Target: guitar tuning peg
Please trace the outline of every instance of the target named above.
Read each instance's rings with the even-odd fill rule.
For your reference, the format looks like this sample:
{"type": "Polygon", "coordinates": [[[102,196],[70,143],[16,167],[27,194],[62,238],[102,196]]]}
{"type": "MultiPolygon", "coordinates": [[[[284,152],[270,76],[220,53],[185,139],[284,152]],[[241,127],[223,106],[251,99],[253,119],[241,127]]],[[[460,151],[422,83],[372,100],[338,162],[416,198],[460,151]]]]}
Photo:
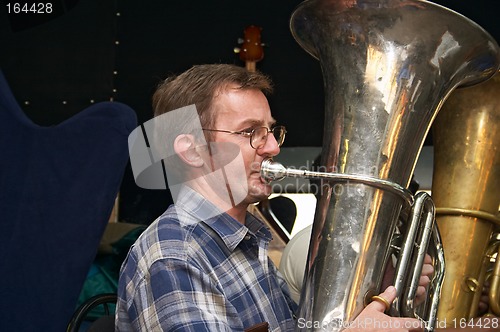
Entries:
{"type": "Polygon", "coordinates": [[[241,49],[238,47],[234,47],[233,52],[237,54],[241,52],[241,49]]]}
{"type": "Polygon", "coordinates": [[[240,38],[237,39],[237,43],[239,44],[243,44],[244,43],[244,39],[240,37],[240,38]]]}

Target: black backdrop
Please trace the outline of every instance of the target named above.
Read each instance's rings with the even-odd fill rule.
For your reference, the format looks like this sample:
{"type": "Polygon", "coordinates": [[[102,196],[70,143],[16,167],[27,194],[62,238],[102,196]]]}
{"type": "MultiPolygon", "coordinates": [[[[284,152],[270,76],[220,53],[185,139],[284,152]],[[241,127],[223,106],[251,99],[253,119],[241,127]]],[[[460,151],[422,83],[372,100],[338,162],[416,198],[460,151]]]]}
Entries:
{"type": "MultiPolygon", "coordinates": [[[[179,73],[194,64],[215,62],[242,64],[233,50],[245,27],[251,24],[261,26],[265,57],[258,65],[259,70],[269,74],[275,82],[275,92],[270,101],[275,118],[287,126],[288,132],[285,146],[320,146],[323,126],[323,96],[321,72],[317,61],[304,52],[292,38],[288,24],[290,15],[301,0],[256,0],[252,1],[232,0],[144,0],[53,0],[53,14],[7,14],[7,4],[14,2],[3,0],[0,13],[0,67],[4,72],[18,101],[32,120],[41,125],[48,126],[60,123],[94,102],[113,99],[127,104],[136,110],[140,124],[152,117],[150,98],[158,82],[170,73],[179,73]]],[[[124,221],[147,223],[164,210],[169,197],[168,192],[140,190],[135,185],[128,168],[122,187],[121,217],[124,221]]],[[[480,24],[500,41],[500,27],[497,23],[498,0],[441,0],[434,1],[459,12],[480,24]]],[[[424,144],[431,145],[433,140],[429,137],[424,144]]]]}

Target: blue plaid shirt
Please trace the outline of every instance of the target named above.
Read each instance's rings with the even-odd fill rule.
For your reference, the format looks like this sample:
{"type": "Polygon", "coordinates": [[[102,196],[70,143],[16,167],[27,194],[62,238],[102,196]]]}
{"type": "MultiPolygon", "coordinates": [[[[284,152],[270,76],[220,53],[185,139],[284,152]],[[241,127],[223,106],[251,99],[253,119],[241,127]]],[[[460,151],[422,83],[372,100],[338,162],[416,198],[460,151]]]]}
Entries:
{"type": "Polygon", "coordinates": [[[286,283],[266,254],[271,235],[269,231],[257,218],[248,213],[245,226],[225,213],[216,212],[216,207],[189,188],[183,194],[176,204],[172,206],[144,232],[133,246],[122,266],[119,283],[116,322],[117,331],[239,331],[262,322],[269,322],[269,331],[292,331],[295,325],[293,314],[297,305],[291,300],[286,283]]]}

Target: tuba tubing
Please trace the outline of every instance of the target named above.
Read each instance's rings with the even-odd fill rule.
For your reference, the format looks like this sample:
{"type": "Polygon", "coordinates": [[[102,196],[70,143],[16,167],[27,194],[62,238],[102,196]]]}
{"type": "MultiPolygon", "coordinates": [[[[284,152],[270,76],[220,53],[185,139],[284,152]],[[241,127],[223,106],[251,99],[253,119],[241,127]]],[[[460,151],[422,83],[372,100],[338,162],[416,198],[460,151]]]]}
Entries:
{"type": "MultiPolygon", "coordinates": [[[[428,246],[433,232],[439,232],[434,224],[435,220],[435,207],[429,195],[424,192],[420,192],[416,196],[408,224],[408,230],[403,242],[397,265],[395,274],[394,285],[397,291],[397,295],[391,306],[390,312],[392,316],[401,316],[416,317],[414,302],[428,246]],[[412,255],[415,242],[420,244],[415,248],[417,251],[416,255],[412,255]],[[421,241],[417,242],[420,234],[421,241]],[[407,293],[403,296],[406,287],[407,293]],[[416,258],[412,260],[412,256],[416,258]]],[[[435,285],[434,290],[438,292],[431,295],[438,298],[441,285],[435,285]]],[[[441,248],[441,243],[435,243],[436,248],[441,248]]],[[[429,321],[431,315],[428,315],[424,320],[429,321]]],[[[435,280],[440,280],[442,276],[438,276],[435,280]]],[[[440,262],[443,267],[445,262],[440,262]]]]}
{"type": "Polygon", "coordinates": [[[497,246],[496,259],[490,280],[490,290],[488,295],[489,299],[490,312],[497,317],[500,317],[500,246],[497,246]]]}
{"type": "Polygon", "coordinates": [[[313,179],[326,179],[333,180],[337,182],[348,182],[350,181],[369,185],[379,189],[385,190],[401,197],[404,201],[410,205],[413,204],[413,197],[410,191],[396,183],[368,176],[351,174],[320,172],[305,170],[301,169],[287,168],[283,165],[269,158],[265,158],[261,163],[260,172],[261,177],[265,182],[278,181],[283,179],[286,177],[291,177],[313,179]]]}

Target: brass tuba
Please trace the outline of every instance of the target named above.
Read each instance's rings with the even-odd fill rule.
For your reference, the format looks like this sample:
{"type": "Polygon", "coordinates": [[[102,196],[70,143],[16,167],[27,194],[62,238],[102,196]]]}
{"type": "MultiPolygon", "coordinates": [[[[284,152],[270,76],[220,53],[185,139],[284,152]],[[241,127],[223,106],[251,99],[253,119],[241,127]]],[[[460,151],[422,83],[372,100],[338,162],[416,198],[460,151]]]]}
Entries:
{"type": "MultiPolygon", "coordinates": [[[[498,230],[500,223],[498,212],[500,201],[500,76],[498,72],[492,79],[472,87],[457,89],[451,94],[437,117],[433,127],[434,155],[434,168],[432,190],[432,196],[437,209],[436,219],[441,233],[447,267],[438,314],[438,319],[448,326],[456,326],[460,323],[467,324],[469,318],[477,317],[478,300],[483,288],[484,279],[489,275],[491,257],[498,252],[499,242],[494,235],[498,230]]],[[[498,287],[498,278],[492,278],[491,283],[491,292],[490,301],[495,315],[499,316],[498,287]]],[[[497,255],[497,266],[500,259],[497,255]]]]}
{"type": "MultiPolygon", "coordinates": [[[[319,60],[323,73],[325,96],[325,114],[322,156],[322,164],[327,174],[342,174],[351,178],[327,179],[316,209],[304,284],[298,317],[298,329],[312,331],[323,330],[340,331],[358,315],[372,295],[379,293],[385,267],[389,258],[390,246],[399,216],[406,204],[412,201],[405,189],[409,184],[419,153],[432,122],[448,94],[457,86],[476,84],[490,77],[498,70],[499,60],[498,46],[492,37],[476,24],[462,15],[430,2],[417,0],[305,0],[294,12],[291,19],[291,28],[294,38],[306,51],[319,60]]],[[[432,202],[425,198],[423,204],[428,207],[427,220],[432,213],[432,202]]],[[[270,173],[281,171],[273,166],[262,175],[271,180],[270,173]]]]}

